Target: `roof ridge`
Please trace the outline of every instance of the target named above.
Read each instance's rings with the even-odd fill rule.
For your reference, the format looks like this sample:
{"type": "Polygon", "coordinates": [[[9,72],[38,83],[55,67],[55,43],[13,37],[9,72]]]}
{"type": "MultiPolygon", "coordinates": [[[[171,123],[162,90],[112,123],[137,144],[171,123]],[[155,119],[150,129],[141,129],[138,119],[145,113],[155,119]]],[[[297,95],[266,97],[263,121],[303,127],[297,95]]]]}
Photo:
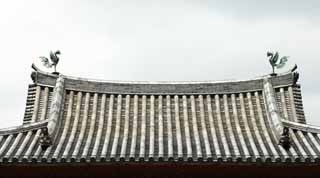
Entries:
{"type": "Polygon", "coordinates": [[[41,120],[43,121],[39,121],[25,124],[17,126],[10,127],[6,128],[1,128],[0,131],[0,136],[2,135],[6,135],[11,134],[25,132],[27,131],[39,129],[47,126],[48,120],[41,120]]]}
{"type": "MultiPolygon", "coordinates": [[[[212,80],[205,80],[197,81],[199,80],[181,81],[145,81],[125,80],[109,80],[92,78],[80,77],[72,76],[61,74],[59,75],[62,76],[66,79],[70,79],[77,80],[92,82],[105,83],[112,83],[131,84],[202,84],[211,83],[215,84],[215,83],[219,84],[220,83],[239,82],[243,82],[253,80],[257,80],[266,78],[271,76],[268,74],[246,79],[232,79],[212,80]]],[[[37,72],[42,74],[57,78],[59,76],[58,75],[51,73],[43,71],[37,67],[33,64],[32,63],[32,68],[37,72]]],[[[288,71],[281,73],[277,74],[277,77],[284,76],[293,72],[289,70],[288,71]]]]}
{"type": "MultiPolygon", "coordinates": [[[[145,83],[141,82],[118,82],[112,83],[112,81],[93,80],[81,78],[69,77],[61,74],[57,75],[41,72],[43,71],[35,71],[32,76],[33,80],[37,85],[54,87],[56,85],[56,81],[59,76],[65,78],[65,89],[69,90],[80,91],[103,93],[116,94],[126,94],[149,95],[182,95],[205,94],[225,94],[245,92],[262,91],[263,89],[263,79],[271,76],[264,76],[263,78],[259,78],[248,80],[241,80],[214,82],[205,81],[191,82],[149,82],[145,83]]],[[[293,77],[292,73],[287,73],[285,74],[280,74],[269,79],[274,86],[275,87],[288,86],[293,84],[293,77]]]]}
{"type": "Polygon", "coordinates": [[[42,137],[40,141],[42,148],[45,149],[51,145],[55,140],[57,136],[57,128],[61,123],[61,119],[63,112],[60,112],[63,110],[64,100],[65,89],[64,86],[64,79],[60,74],[57,80],[56,79],[56,84],[53,93],[52,100],[50,108],[48,123],[47,127],[41,130],[42,137]]]}
{"type": "Polygon", "coordinates": [[[299,130],[307,132],[315,133],[320,134],[320,126],[313,125],[301,123],[287,120],[283,119],[282,118],[282,122],[284,126],[289,127],[296,130],[299,130]]]}

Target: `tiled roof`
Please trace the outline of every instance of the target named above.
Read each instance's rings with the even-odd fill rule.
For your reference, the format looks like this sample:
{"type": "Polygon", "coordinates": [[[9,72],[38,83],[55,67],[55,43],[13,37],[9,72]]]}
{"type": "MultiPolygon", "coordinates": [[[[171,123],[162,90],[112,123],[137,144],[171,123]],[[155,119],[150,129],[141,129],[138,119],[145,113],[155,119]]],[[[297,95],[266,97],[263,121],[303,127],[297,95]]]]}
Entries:
{"type": "Polygon", "coordinates": [[[0,130],[0,163],[21,162],[101,162],[124,161],[186,161],[199,162],[203,161],[256,162],[319,162],[320,150],[320,128],[306,125],[302,105],[300,86],[294,83],[293,73],[289,73],[272,77],[268,76],[244,81],[208,82],[175,82],[171,83],[123,82],[115,82],[91,80],[60,75],[52,75],[38,70],[32,75],[35,83],[29,86],[26,111],[23,125],[18,127],[0,130]],[[289,139],[289,148],[278,142],[289,139]]]}

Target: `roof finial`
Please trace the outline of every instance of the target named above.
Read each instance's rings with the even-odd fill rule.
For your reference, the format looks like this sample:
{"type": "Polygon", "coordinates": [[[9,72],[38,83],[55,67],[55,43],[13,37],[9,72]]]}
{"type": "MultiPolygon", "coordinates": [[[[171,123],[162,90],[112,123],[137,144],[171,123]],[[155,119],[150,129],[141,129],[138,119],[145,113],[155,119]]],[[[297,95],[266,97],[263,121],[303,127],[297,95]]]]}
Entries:
{"type": "Polygon", "coordinates": [[[279,58],[279,54],[278,52],[272,53],[274,52],[267,52],[267,57],[269,57],[269,61],[272,67],[272,71],[271,76],[276,76],[277,74],[275,72],[275,68],[279,69],[284,67],[286,63],[288,60],[289,56],[282,56],[284,57],[280,58],[280,60],[278,63],[279,58]]]}
{"type": "Polygon", "coordinates": [[[54,71],[53,74],[60,74],[56,71],[56,67],[59,61],[59,59],[58,55],[59,55],[62,53],[58,50],[53,53],[54,52],[50,51],[50,57],[51,63],[50,63],[48,58],[43,56],[38,57],[42,60],[43,65],[48,68],[54,67],[54,71]]]}

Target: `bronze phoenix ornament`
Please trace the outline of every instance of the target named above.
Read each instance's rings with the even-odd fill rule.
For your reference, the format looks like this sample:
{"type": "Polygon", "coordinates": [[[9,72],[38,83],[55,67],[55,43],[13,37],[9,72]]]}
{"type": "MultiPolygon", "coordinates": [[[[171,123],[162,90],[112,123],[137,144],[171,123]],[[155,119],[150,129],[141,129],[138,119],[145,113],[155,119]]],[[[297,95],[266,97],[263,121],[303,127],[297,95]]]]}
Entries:
{"type": "Polygon", "coordinates": [[[51,63],[47,57],[42,56],[38,57],[42,60],[43,65],[48,68],[50,68],[54,67],[54,73],[57,73],[56,68],[57,64],[59,63],[59,59],[58,55],[59,55],[62,53],[58,50],[54,52],[50,51],[50,57],[51,63]]]}
{"type": "Polygon", "coordinates": [[[279,53],[277,52],[273,53],[271,52],[267,52],[267,57],[269,57],[269,61],[272,67],[272,75],[275,75],[275,68],[279,69],[284,67],[286,63],[288,60],[289,56],[284,56],[280,58],[279,57],[279,53]]]}

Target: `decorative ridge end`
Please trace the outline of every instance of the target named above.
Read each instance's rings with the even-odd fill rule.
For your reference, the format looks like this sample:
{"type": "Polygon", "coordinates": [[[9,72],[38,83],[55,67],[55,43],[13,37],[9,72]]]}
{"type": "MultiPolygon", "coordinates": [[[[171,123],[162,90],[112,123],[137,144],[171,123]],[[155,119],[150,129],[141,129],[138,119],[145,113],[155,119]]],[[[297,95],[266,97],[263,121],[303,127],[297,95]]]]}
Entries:
{"type": "Polygon", "coordinates": [[[37,84],[39,80],[38,81],[39,75],[40,74],[42,74],[55,77],[59,77],[62,75],[58,72],[53,72],[51,73],[45,72],[40,69],[33,63],[32,62],[31,68],[35,71],[32,71],[31,76],[31,78],[35,85],[36,84],[37,84]]]}
{"type": "Polygon", "coordinates": [[[299,81],[300,74],[297,72],[293,72],[293,84],[294,86],[297,85],[298,79],[299,81]]]}
{"type": "Polygon", "coordinates": [[[32,70],[33,68],[36,72],[40,70],[33,62],[31,66],[32,68],[32,70]]]}
{"type": "Polygon", "coordinates": [[[271,124],[274,128],[276,132],[276,137],[278,141],[279,139],[279,145],[281,145],[285,150],[289,150],[291,146],[291,140],[289,136],[289,132],[288,128],[284,127],[282,123],[282,119],[279,113],[279,109],[276,102],[275,97],[274,89],[271,83],[268,78],[265,78],[264,81],[264,88],[263,90],[265,98],[267,111],[268,112],[271,119],[271,124]]]}
{"type": "Polygon", "coordinates": [[[297,85],[297,83],[299,79],[300,75],[297,70],[298,69],[298,65],[296,63],[294,66],[290,71],[292,73],[293,77],[293,85],[297,85]]]}
{"type": "Polygon", "coordinates": [[[283,132],[279,140],[279,145],[281,145],[285,150],[289,150],[291,146],[291,139],[289,135],[289,128],[285,127],[283,128],[283,132]]]}
{"type": "Polygon", "coordinates": [[[44,150],[45,150],[52,145],[52,141],[50,137],[48,132],[48,128],[46,127],[42,129],[41,128],[41,132],[39,137],[40,139],[39,143],[40,141],[41,149],[44,150]]]}
{"type": "Polygon", "coordinates": [[[59,126],[61,118],[63,104],[64,92],[64,79],[61,74],[58,79],[56,81],[56,85],[53,92],[52,101],[50,108],[48,123],[47,127],[43,129],[42,129],[40,138],[40,142],[42,149],[46,149],[47,148],[54,143],[57,131],[57,127],[59,126]]]}
{"type": "Polygon", "coordinates": [[[31,78],[34,84],[37,84],[38,75],[37,74],[39,70],[38,66],[37,68],[36,66],[33,62],[31,66],[34,71],[32,71],[31,76],[31,78]]]}

